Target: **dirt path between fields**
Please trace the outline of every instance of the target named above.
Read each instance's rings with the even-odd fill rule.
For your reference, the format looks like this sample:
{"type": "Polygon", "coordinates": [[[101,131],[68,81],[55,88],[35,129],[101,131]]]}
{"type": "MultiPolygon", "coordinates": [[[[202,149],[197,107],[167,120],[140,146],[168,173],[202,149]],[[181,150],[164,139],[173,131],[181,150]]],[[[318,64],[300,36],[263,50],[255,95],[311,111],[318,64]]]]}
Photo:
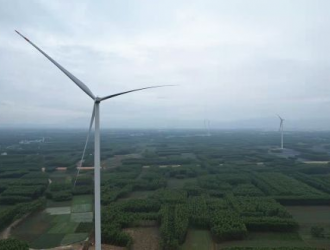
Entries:
{"type": "Polygon", "coordinates": [[[17,220],[16,220],[13,222],[6,228],[0,233],[0,239],[8,239],[10,236],[11,230],[15,227],[21,222],[28,217],[31,213],[27,214],[21,218],[17,220]]]}

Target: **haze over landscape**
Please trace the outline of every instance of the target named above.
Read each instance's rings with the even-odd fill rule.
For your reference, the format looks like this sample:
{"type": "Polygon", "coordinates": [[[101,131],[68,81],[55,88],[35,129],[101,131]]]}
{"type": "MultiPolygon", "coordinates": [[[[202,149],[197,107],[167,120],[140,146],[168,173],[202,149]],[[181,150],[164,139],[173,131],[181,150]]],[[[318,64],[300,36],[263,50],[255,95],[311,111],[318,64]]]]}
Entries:
{"type": "Polygon", "coordinates": [[[102,128],[202,128],[204,119],[211,120],[211,128],[249,128],[278,129],[278,120],[275,114],[279,113],[287,120],[286,129],[328,129],[330,125],[328,114],[330,102],[329,18],[330,3],[326,1],[159,1],[98,1],[98,5],[91,1],[2,1],[0,3],[0,66],[2,70],[0,77],[0,127],[87,127],[91,109],[91,101],[64,75],[23,40],[13,30],[19,30],[90,87],[93,92],[101,96],[150,85],[179,84],[176,88],[157,89],[120,97],[102,105],[102,128]]]}

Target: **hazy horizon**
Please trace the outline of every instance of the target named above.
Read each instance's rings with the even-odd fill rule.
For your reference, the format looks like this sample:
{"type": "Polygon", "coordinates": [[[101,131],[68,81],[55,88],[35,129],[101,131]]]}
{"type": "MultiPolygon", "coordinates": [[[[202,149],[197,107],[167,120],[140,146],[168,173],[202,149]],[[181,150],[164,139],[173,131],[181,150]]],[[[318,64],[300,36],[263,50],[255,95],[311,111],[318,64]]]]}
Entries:
{"type": "MultiPolygon", "coordinates": [[[[275,118],[259,118],[261,119],[242,120],[223,122],[217,122],[210,119],[210,130],[246,130],[269,131],[279,131],[279,121],[275,118]]],[[[207,130],[204,124],[204,120],[202,120],[199,125],[197,120],[192,125],[188,123],[179,123],[174,121],[163,125],[161,124],[150,124],[148,127],[143,124],[132,124],[130,123],[119,126],[108,126],[101,121],[101,129],[126,130],[186,130],[207,130]],[[193,125],[197,123],[197,127],[193,125]]],[[[330,120],[286,120],[284,123],[284,131],[330,131],[330,120]]],[[[1,124],[0,129],[71,129],[88,130],[86,124],[90,121],[86,121],[69,123],[68,125],[54,124],[44,124],[40,125],[36,124],[15,124],[9,125],[1,124]]]]}

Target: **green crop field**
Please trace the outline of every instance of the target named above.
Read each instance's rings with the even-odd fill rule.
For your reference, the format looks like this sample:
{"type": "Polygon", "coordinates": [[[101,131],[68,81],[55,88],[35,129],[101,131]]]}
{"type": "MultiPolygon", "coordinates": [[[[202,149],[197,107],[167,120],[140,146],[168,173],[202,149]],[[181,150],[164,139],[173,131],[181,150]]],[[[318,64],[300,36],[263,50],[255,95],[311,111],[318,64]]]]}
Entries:
{"type": "Polygon", "coordinates": [[[89,212],[93,211],[93,207],[92,204],[76,204],[78,205],[73,205],[72,208],[72,213],[78,213],[89,212]]]}
{"type": "Polygon", "coordinates": [[[88,233],[69,233],[65,235],[61,242],[61,245],[66,245],[78,242],[83,241],[88,237],[88,233]]]}
{"type": "Polygon", "coordinates": [[[82,213],[72,213],[70,219],[71,222],[78,222],[76,223],[85,222],[92,222],[93,220],[93,213],[91,212],[84,212],[82,213]]]}
{"type": "Polygon", "coordinates": [[[75,196],[72,202],[61,202],[47,201],[47,207],[44,211],[31,215],[13,230],[13,235],[30,243],[31,247],[37,248],[48,247],[47,248],[70,244],[84,240],[88,237],[89,233],[92,229],[91,225],[87,225],[80,230],[84,232],[76,232],[77,229],[81,222],[92,222],[93,218],[92,207],[92,195],[78,195],[80,196],[75,196]],[[62,205],[67,205],[72,204],[71,206],[62,207],[62,205]],[[47,240],[47,245],[42,243],[47,240]]]}
{"type": "Polygon", "coordinates": [[[54,234],[63,233],[67,234],[74,233],[78,225],[78,223],[72,222],[65,221],[61,222],[58,222],[51,228],[46,232],[49,234],[54,234]]]}
{"type": "Polygon", "coordinates": [[[63,233],[59,234],[43,234],[38,237],[32,242],[30,243],[31,247],[38,249],[48,248],[52,248],[58,246],[62,245],[61,244],[62,239],[65,237],[65,234],[63,233]]]}
{"type": "Polygon", "coordinates": [[[167,184],[168,188],[172,189],[183,188],[185,184],[193,183],[197,181],[196,178],[188,178],[182,179],[170,178],[169,180],[168,178],[167,184]]]}
{"type": "Polygon", "coordinates": [[[182,245],[181,250],[198,250],[207,249],[209,250],[214,249],[214,244],[212,240],[210,232],[207,230],[189,229],[186,238],[185,243],[182,245]]]}
{"type": "Polygon", "coordinates": [[[93,196],[91,195],[77,195],[79,196],[74,196],[72,202],[73,205],[79,205],[83,204],[81,205],[88,204],[93,204],[93,196]]]}
{"type": "Polygon", "coordinates": [[[71,207],[53,207],[55,208],[50,207],[52,208],[48,208],[44,211],[47,213],[51,215],[59,215],[70,214],[71,212],[71,207]]]}

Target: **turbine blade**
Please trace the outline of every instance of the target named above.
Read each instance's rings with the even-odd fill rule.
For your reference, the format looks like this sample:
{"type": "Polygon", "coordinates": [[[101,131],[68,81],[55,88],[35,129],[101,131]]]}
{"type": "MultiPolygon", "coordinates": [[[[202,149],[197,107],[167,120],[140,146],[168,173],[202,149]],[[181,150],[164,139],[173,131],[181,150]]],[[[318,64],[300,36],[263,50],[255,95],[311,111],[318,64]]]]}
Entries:
{"type": "Polygon", "coordinates": [[[59,64],[49,56],[42,50],[33,43],[19,32],[15,30],[16,33],[18,34],[34,47],[40,52],[47,58],[56,66],[66,75],[80,88],[88,95],[93,99],[95,99],[95,97],[94,95],[88,87],[82,82],[68,71],[59,64]]]}
{"type": "Polygon", "coordinates": [[[277,114],[277,116],[278,116],[280,120],[284,120],[283,119],[280,115],[277,114]]]}
{"type": "Polygon", "coordinates": [[[100,102],[101,101],[112,98],[116,97],[120,95],[127,94],[132,92],[139,91],[152,88],[166,87],[171,86],[177,86],[175,85],[161,85],[157,86],[153,86],[147,87],[136,89],[135,89],[128,91],[122,92],[115,94],[103,97],[104,98],[100,98],[100,102]]]}
{"type": "Polygon", "coordinates": [[[84,160],[85,154],[89,139],[92,127],[94,122],[95,114],[95,104],[94,104],[91,118],[90,123],[89,129],[86,140],[83,152],[81,159],[79,163],[79,168],[77,169],[77,173],[74,183],[74,188],[75,188],[78,176],[79,176],[80,168],[82,165],[84,160]]]}

